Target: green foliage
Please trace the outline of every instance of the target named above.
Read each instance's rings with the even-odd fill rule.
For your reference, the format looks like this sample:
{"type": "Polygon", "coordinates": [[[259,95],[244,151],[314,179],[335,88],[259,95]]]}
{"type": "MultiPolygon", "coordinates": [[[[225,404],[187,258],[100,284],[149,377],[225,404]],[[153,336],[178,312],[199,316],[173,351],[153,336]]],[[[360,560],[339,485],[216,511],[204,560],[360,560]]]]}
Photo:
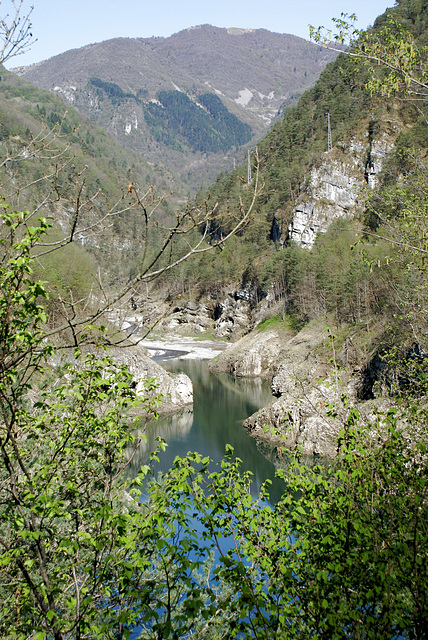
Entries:
{"type": "Polygon", "coordinates": [[[199,97],[200,102],[206,109],[202,108],[181,91],[162,91],[157,95],[160,105],[154,102],[147,103],[144,110],[146,121],[153,130],[156,136],[169,146],[178,146],[184,143],[192,149],[206,153],[225,152],[234,146],[244,144],[251,139],[251,128],[243,123],[226,109],[218,97],[211,94],[204,94],[199,97]]]}
{"type": "Polygon", "coordinates": [[[92,77],[89,81],[90,85],[97,88],[102,90],[109,97],[113,104],[117,105],[131,98],[137,99],[132,93],[127,93],[122,90],[117,84],[109,82],[104,81],[96,77],[92,77]]]}
{"type": "MultiPolygon", "coordinates": [[[[308,174],[326,148],[326,112],[330,113],[333,123],[333,143],[352,139],[357,131],[363,131],[366,126],[364,114],[371,109],[376,119],[381,118],[384,106],[371,97],[364,87],[366,71],[358,72],[352,62],[344,56],[340,56],[337,60],[326,67],[315,86],[303,95],[297,106],[286,110],[283,118],[258,145],[258,154],[260,158],[260,175],[263,182],[263,191],[257,201],[253,218],[240,235],[241,240],[237,250],[242,254],[235,259],[244,266],[236,279],[240,279],[246,265],[246,255],[250,247],[256,248],[259,276],[269,285],[266,274],[275,252],[272,241],[272,226],[274,218],[282,227],[282,239],[286,240],[287,230],[293,207],[306,196],[304,176],[308,174]]],[[[229,175],[219,177],[209,190],[211,201],[219,203],[220,210],[236,213],[247,195],[245,189],[247,166],[241,166],[229,175]]],[[[220,233],[224,228],[220,225],[216,232],[220,233]]],[[[207,198],[205,192],[198,197],[207,198]]],[[[339,150],[337,161],[341,162],[339,150]]]]}
{"type": "MultiPolygon", "coordinates": [[[[380,83],[383,77],[382,64],[372,64],[376,51],[390,54],[384,59],[385,64],[395,55],[398,63],[406,64],[409,74],[414,64],[412,88],[419,80],[421,95],[412,97],[423,98],[426,51],[428,15],[426,5],[422,2],[413,3],[406,0],[377,20],[374,28],[366,35],[356,32],[354,37],[360,37],[350,55],[342,54],[323,71],[314,87],[305,92],[295,107],[286,110],[282,119],[258,145],[260,160],[260,176],[265,188],[256,205],[254,218],[242,234],[236,261],[241,266],[238,281],[246,267],[247,243],[258,246],[257,270],[265,292],[270,284],[283,290],[283,269],[279,268],[274,276],[274,265],[282,262],[272,244],[272,223],[274,219],[281,226],[282,240],[286,242],[287,230],[293,209],[308,196],[305,180],[312,168],[323,162],[323,155],[326,150],[327,130],[326,114],[330,112],[334,152],[333,160],[338,163],[347,162],[341,151],[354,138],[372,140],[380,126],[391,132],[398,127],[403,129],[397,140],[397,151],[393,161],[385,164],[385,179],[394,184],[403,174],[409,171],[409,149],[426,149],[427,129],[425,102],[409,103],[410,94],[403,96],[401,83],[399,96],[407,99],[398,103],[379,95],[379,90],[367,83],[377,77],[380,83]],[[403,27],[390,25],[389,15],[403,27]],[[406,44],[411,48],[406,62],[406,44]],[[405,34],[401,47],[395,46],[405,34]],[[369,64],[362,64],[362,58],[369,64]]],[[[248,168],[243,165],[229,175],[220,177],[210,189],[211,198],[225,211],[238,211],[244,192],[243,184],[248,168]]],[[[357,272],[358,268],[355,263],[347,285],[349,293],[345,295],[338,290],[345,287],[341,274],[336,283],[324,281],[322,288],[328,287],[327,308],[331,310],[336,304],[340,306],[336,317],[346,319],[359,314],[352,309],[352,297],[357,300],[360,295],[357,272]],[[339,309],[343,298],[345,303],[343,311],[339,309]],[[352,279],[356,285],[352,292],[352,279]]],[[[313,281],[322,277],[318,270],[313,268],[314,274],[307,277],[306,258],[302,255],[297,259],[301,267],[294,272],[296,278],[304,281],[303,290],[318,288],[313,281]]],[[[371,289],[369,296],[373,310],[379,309],[377,298],[384,304],[386,287],[381,278],[370,277],[372,287],[375,279],[379,290],[371,289]]],[[[311,315],[325,309],[326,305],[307,301],[299,305],[305,307],[304,313],[311,315]]],[[[338,21],[338,29],[346,27],[345,17],[338,21]]],[[[396,74],[405,73],[404,67],[396,67],[396,74]]],[[[382,256],[383,246],[379,246],[378,257],[382,256]]],[[[370,254],[376,253],[372,246],[367,249],[370,254]]],[[[327,254],[328,262],[335,260],[327,254]]],[[[342,270],[346,271],[345,257],[342,270]]],[[[370,162],[369,150],[366,161],[370,162]]]]}
{"type": "Polygon", "coordinates": [[[79,637],[90,630],[96,638],[105,623],[100,617],[100,603],[117,602],[109,587],[110,577],[115,575],[119,548],[122,560],[126,559],[126,516],[123,487],[114,482],[126,460],[125,449],[132,440],[126,410],[136,404],[137,399],[131,387],[132,378],[125,368],[115,365],[110,358],[91,355],[81,359],[76,350],[74,364],[67,364],[53,383],[48,374],[48,359],[54,355],[54,348],[46,339],[46,314],[41,302],[47,295],[43,284],[33,280],[31,252],[47,231],[49,225],[41,219],[38,227],[31,226],[29,214],[10,212],[3,205],[0,274],[2,296],[0,300],[1,351],[0,384],[1,455],[0,476],[1,615],[0,634],[4,637],[22,638],[37,632],[43,637],[79,637]]]}
{"type": "MultiPolygon", "coordinates": [[[[131,630],[140,638],[216,638],[220,637],[289,638],[426,638],[428,577],[426,559],[428,517],[427,434],[428,414],[424,403],[405,400],[399,407],[376,414],[370,425],[362,425],[358,414],[343,398],[345,418],[335,461],[321,467],[302,467],[298,455],[284,474],[284,495],[274,507],[268,504],[268,483],[255,500],[249,491],[250,475],[242,471],[229,446],[218,468],[196,453],[175,461],[174,466],[160,481],[151,480],[146,500],[140,501],[140,491],[151,471],[147,465],[133,481],[125,478],[128,451],[133,445],[131,414],[139,404],[129,372],[104,354],[83,356],[78,348],[64,366],[53,371],[49,360],[55,352],[46,337],[46,315],[40,301],[47,295],[42,283],[33,281],[31,252],[49,228],[45,220],[32,227],[28,214],[10,212],[3,206],[1,279],[0,332],[0,636],[23,639],[30,636],[60,640],[129,637],[131,630]]],[[[425,373],[419,369],[420,391],[426,393],[425,373]]],[[[146,391],[154,384],[147,380],[146,391]]]]}
{"type": "MultiPolygon", "coordinates": [[[[357,323],[381,316],[387,317],[391,312],[391,293],[377,264],[384,256],[385,245],[370,243],[360,239],[348,222],[340,220],[337,225],[333,225],[329,231],[319,236],[311,252],[293,245],[277,250],[266,264],[261,279],[263,291],[272,294],[278,302],[282,302],[287,313],[303,322],[321,315],[333,314],[336,323],[357,323]]],[[[396,273],[389,269],[395,283],[401,279],[400,270],[396,273]]]]}
{"type": "Polygon", "coordinates": [[[207,93],[198,96],[198,102],[204,106],[212,117],[217,123],[216,127],[220,134],[225,138],[229,138],[231,142],[230,147],[234,145],[239,146],[244,144],[250,141],[252,133],[251,127],[247,124],[243,123],[234,115],[229,112],[218,96],[212,93],[207,93]]]}
{"type": "Polygon", "coordinates": [[[141,255],[144,222],[140,214],[130,210],[125,214],[124,192],[133,180],[143,193],[150,190],[149,185],[166,187],[168,191],[168,175],[138,158],[131,150],[126,150],[117,142],[70,107],[66,110],[63,101],[54,94],[40,89],[11,73],[5,72],[0,87],[0,109],[2,125],[0,129],[0,154],[7,160],[0,170],[0,182],[3,194],[12,205],[19,208],[23,201],[29,210],[43,204],[41,215],[56,218],[65,234],[76,207],[76,194],[79,194],[81,211],[80,221],[92,227],[115,207],[111,225],[105,225],[101,236],[93,239],[93,230],[85,240],[92,255],[106,275],[109,284],[128,280],[129,270],[134,269],[141,255]],[[111,269],[112,262],[116,262],[116,269],[111,269]],[[121,258],[116,260],[119,251],[121,258]]]}
{"type": "Polygon", "coordinates": [[[278,328],[290,329],[297,333],[303,326],[302,322],[298,318],[288,315],[278,314],[261,322],[257,326],[257,331],[264,331],[269,329],[278,328]]]}
{"type": "MultiPolygon", "coordinates": [[[[255,500],[251,495],[249,473],[243,473],[229,446],[224,460],[213,470],[211,461],[195,453],[177,461],[164,478],[150,482],[145,500],[140,492],[151,473],[147,465],[132,482],[123,474],[133,442],[131,417],[140,403],[150,412],[149,402],[137,398],[130,373],[99,350],[83,356],[79,347],[59,368],[54,366],[56,354],[47,330],[46,286],[34,276],[35,256],[51,225],[44,218],[35,223],[33,214],[12,211],[2,204],[0,244],[0,637],[67,640],[128,638],[132,630],[141,638],[263,638],[334,639],[357,638],[426,640],[428,624],[428,572],[426,563],[428,519],[426,360],[417,350],[405,360],[406,379],[395,405],[385,411],[374,410],[368,423],[342,398],[343,429],[339,435],[336,460],[310,468],[302,465],[297,452],[284,474],[284,494],[275,506],[268,503],[268,482],[255,500]]],[[[260,265],[254,258],[264,241],[260,219],[238,253],[236,239],[216,256],[219,278],[238,266],[245,282],[277,287],[275,295],[302,318],[318,313],[334,313],[338,322],[366,320],[370,306],[384,312],[388,302],[376,264],[382,262],[407,320],[418,336],[426,313],[425,281],[427,248],[425,163],[418,157],[415,166],[405,157],[411,179],[397,186],[386,185],[379,203],[374,202],[372,228],[378,232],[378,243],[357,242],[353,228],[344,223],[318,239],[311,254],[288,246],[260,265]],[[417,299],[403,304],[404,293],[417,299]],[[395,232],[382,240],[383,229],[395,232]]],[[[287,122],[290,137],[304,148],[309,139],[303,113],[301,123],[287,122]]],[[[46,268],[60,284],[60,266],[53,260],[46,268]]],[[[294,185],[296,166],[287,173],[288,187],[294,185]]],[[[228,182],[246,198],[234,175],[228,182]]],[[[280,183],[280,161],[270,175],[280,183]]],[[[53,109],[42,115],[59,125],[53,109]]],[[[86,327],[85,333],[102,334],[103,328],[86,327]]],[[[209,271],[203,253],[197,263],[209,271]]],[[[57,189],[68,189],[66,180],[57,189]]]]}
{"type": "MultiPolygon", "coordinates": [[[[265,488],[257,501],[248,494],[249,477],[240,471],[239,460],[224,460],[219,471],[208,473],[206,462],[195,456],[178,460],[165,479],[163,499],[178,505],[191,494],[204,539],[214,539],[220,555],[213,582],[221,588],[216,600],[216,609],[224,612],[223,630],[229,637],[318,638],[425,638],[428,610],[425,596],[428,576],[425,564],[427,511],[426,447],[420,437],[415,448],[398,427],[398,419],[415,415],[415,424],[426,433],[426,414],[409,406],[399,415],[394,411],[379,416],[372,428],[382,433],[383,446],[371,448],[358,428],[358,415],[351,409],[343,432],[340,453],[334,465],[310,469],[294,462],[284,475],[284,496],[274,508],[264,503],[265,488]]],[[[206,607],[210,611],[212,590],[211,584],[200,593],[206,607]]]]}
{"type": "MultiPolygon", "coordinates": [[[[93,257],[88,254],[83,247],[74,243],[70,243],[59,252],[55,251],[41,257],[33,266],[34,277],[43,280],[47,289],[52,293],[48,306],[54,305],[58,298],[65,300],[71,298],[75,300],[86,301],[95,285],[95,277],[97,266],[93,257]]],[[[51,243],[61,241],[64,236],[57,229],[51,230],[45,239],[51,243]]]]}

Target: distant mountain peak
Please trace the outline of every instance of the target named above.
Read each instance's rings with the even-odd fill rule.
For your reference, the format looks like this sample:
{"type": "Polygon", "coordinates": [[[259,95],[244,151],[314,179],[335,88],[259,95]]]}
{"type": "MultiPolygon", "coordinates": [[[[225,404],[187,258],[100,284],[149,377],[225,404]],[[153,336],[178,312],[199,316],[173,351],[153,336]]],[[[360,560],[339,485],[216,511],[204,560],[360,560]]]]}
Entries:
{"type": "Polygon", "coordinates": [[[195,187],[214,179],[220,171],[229,169],[261,138],[287,105],[292,104],[303,91],[314,84],[322,70],[337,54],[293,35],[273,33],[265,29],[251,29],[239,27],[221,28],[206,23],[185,29],[168,37],[144,38],[115,38],[69,51],[33,66],[12,71],[41,87],[53,91],[147,160],[164,163],[183,180],[187,188],[195,187]],[[198,108],[202,103],[208,113],[202,114],[198,108]],[[225,138],[228,131],[233,135],[228,142],[225,138]],[[172,95],[172,89],[180,95],[172,95]]]}

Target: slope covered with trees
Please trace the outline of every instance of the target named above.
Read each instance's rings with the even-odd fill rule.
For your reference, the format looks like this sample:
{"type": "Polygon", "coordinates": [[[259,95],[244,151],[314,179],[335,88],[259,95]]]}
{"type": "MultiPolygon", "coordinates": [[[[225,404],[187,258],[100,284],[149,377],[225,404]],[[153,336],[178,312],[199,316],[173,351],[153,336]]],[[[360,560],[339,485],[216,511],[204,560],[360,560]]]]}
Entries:
{"type": "Polygon", "coordinates": [[[150,103],[145,107],[144,114],[146,120],[153,132],[156,139],[162,140],[166,145],[185,144],[192,149],[204,153],[216,153],[220,151],[226,152],[233,147],[238,147],[250,141],[252,133],[250,126],[240,121],[236,116],[229,112],[218,97],[213,94],[203,94],[198,97],[198,103],[193,102],[187,95],[179,91],[161,91],[157,96],[159,104],[155,102],[150,103]],[[206,109],[201,109],[201,105],[206,109]]]}
{"type": "MultiPolygon", "coordinates": [[[[227,247],[215,257],[215,281],[211,276],[214,266],[208,257],[199,264],[186,264],[186,276],[202,293],[231,282],[252,285],[260,298],[272,291],[288,313],[304,321],[331,312],[337,323],[363,321],[382,317],[387,322],[397,308],[397,291],[404,291],[409,285],[409,273],[396,253],[399,247],[373,235],[391,239],[404,231],[399,211],[403,206],[402,179],[406,179],[406,197],[420,198],[423,191],[420,169],[424,167],[427,129],[425,102],[413,102],[396,94],[386,98],[366,88],[371,79],[370,68],[363,64],[357,66],[353,57],[342,55],[327,67],[314,87],[307,91],[296,106],[287,110],[283,118],[261,142],[252,158],[253,167],[258,164],[263,190],[257,201],[253,218],[231,248],[227,247]],[[310,253],[288,240],[288,230],[300,205],[311,198],[311,173],[324,168],[327,175],[335,170],[343,171],[347,181],[358,171],[360,182],[355,188],[359,201],[351,222],[347,210],[342,211],[348,219],[335,221],[329,232],[319,235],[310,253]],[[369,187],[373,142],[386,139],[394,143],[393,149],[384,157],[382,171],[376,177],[376,188],[369,187]],[[332,122],[332,151],[327,153],[327,112],[332,122]],[[358,165],[352,160],[358,148],[358,165]]],[[[247,196],[247,164],[228,174],[220,176],[210,189],[200,193],[200,202],[208,198],[224,211],[237,212],[247,196]]],[[[417,19],[414,7],[401,2],[390,14],[403,22],[407,30],[411,28],[419,46],[423,46],[426,36],[426,6],[418,3],[417,19]]],[[[383,17],[375,23],[374,34],[383,29],[387,18],[383,17]]],[[[220,237],[226,228],[211,229],[213,237],[220,237]]],[[[325,200],[327,214],[332,202],[325,200]]],[[[425,233],[418,224],[416,233],[425,233]]],[[[406,232],[412,229],[409,221],[406,232]]]]}
{"type": "MultiPolygon", "coordinates": [[[[80,244],[86,244],[102,266],[111,265],[111,254],[117,250],[123,257],[118,262],[131,268],[141,250],[141,218],[131,213],[120,212],[129,183],[133,181],[142,189],[147,190],[153,185],[161,195],[175,188],[174,178],[169,172],[142,161],[137,156],[126,150],[107,134],[72,109],[67,110],[56,96],[20,79],[3,69],[0,86],[0,110],[1,116],[0,143],[3,160],[1,171],[2,196],[13,206],[23,205],[29,209],[41,203],[45,205],[44,213],[54,217],[57,226],[68,226],[73,215],[73,198],[78,184],[82,184],[81,207],[86,200],[85,222],[100,220],[107,211],[107,202],[117,204],[117,213],[111,219],[112,225],[104,231],[102,246],[90,232],[79,238],[80,244]]],[[[125,278],[126,268],[121,272],[112,277],[125,278]]]]}
{"type": "Polygon", "coordinates": [[[118,38],[65,53],[31,67],[16,70],[27,79],[44,88],[55,92],[144,158],[156,163],[164,162],[182,181],[192,196],[202,184],[209,184],[222,169],[229,168],[244,155],[248,141],[254,144],[269,128],[281,109],[305,89],[313,84],[323,68],[336,54],[295,36],[259,30],[221,29],[207,25],[178,32],[169,38],[118,38]],[[211,92],[211,100],[220,101],[229,114],[222,122],[208,117],[210,112],[196,109],[199,96],[211,92]],[[160,91],[175,99],[174,112],[158,109],[160,91]],[[168,135],[167,124],[174,127],[174,134],[168,135]]]}

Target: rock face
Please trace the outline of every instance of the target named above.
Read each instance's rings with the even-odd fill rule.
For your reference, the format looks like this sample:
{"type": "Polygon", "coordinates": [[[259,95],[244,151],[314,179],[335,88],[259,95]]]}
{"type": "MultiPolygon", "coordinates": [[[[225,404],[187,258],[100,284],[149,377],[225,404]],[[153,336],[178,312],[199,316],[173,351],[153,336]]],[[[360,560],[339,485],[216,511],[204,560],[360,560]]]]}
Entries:
{"type": "Polygon", "coordinates": [[[327,338],[326,333],[320,326],[313,324],[303,330],[283,344],[278,356],[276,369],[271,382],[272,392],[278,399],[246,420],[244,425],[253,436],[266,439],[277,444],[292,449],[299,445],[305,455],[335,455],[337,438],[341,424],[340,420],[327,417],[326,412],[330,404],[340,405],[340,396],[343,386],[338,389],[332,377],[331,365],[323,359],[316,355],[316,348],[327,338]]]}
{"type": "Polygon", "coordinates": [[[227,290],[219,292],[217,299],[209,296],[206,302],[185,301],[181,304],[177,304],[170,315],[161,323],[167,331],[175,330],[181,326],[193,332],[202,333],[211,329],[217,337],[238,337],[246,333],[253,324],[253,312],[256,301],[256,294],[251,284],[238,288],[230,286],[227,290]]]}
{"type": "Polygon", "coordinates": [[[324,347],[328,340],[328,334],[321,324],[313,322],[297,334],[268,330],[246,336],[230,347],[210,364],[210,368],[244,376],[262,376],[271,378],[272,393],[277,399],[244,421],[244,426],[257,441],[292,449],[299,445],[305,455],[315,455],[334,456],[337,448],[337,437],[343,424],[344,414],[341,410],[341,395],[344,391],[350,399],[356,396],[357,377],[353,376],[351,370],[341,373],[341,380],[336,380],[335,371],[327,356],[324,347]],[[327,415],[330,404],[338,408],[338,415],[334,418],[327,415]]]}
{"type": "Polygon", "coordinates": [[[340,429],[343,423],[340,419],[326,416],[326,409],[331,404],[340,407],[340,394],[335,387],[324,384],[315,385],[312,381],[307,380],[303,383],[298,378],[295,370],[287,383],[287,389],[280,398],[271,405],[259,411],[244,422],[244,426],[252,436],[272,442],[289,449],[295,449],[298,445],[304,455],[321,455],[334,457],[337,450],[337,440],[340,429]]]}
{"type": "MultiPolygon", "coordinates": [[[[136,382],[136,392],[143,400],[152,401],[159,398],[159,405],[156,401],[155,409],[159,413],[166,413],[175,412],[193,405],[193,383],[187,375],[170,373],[150,358],[146,349],[138,344],[131,344],[125,347],[111,347],[108,354],[120,365],[126,365],[136,382]],[[155,388],[148,391],[144,382],[154,380],[155,388]]],[[[71,355],[65,356],[66,360],[78,368],[80,362],[71,355]]],[[[52,358],[51,365],[56,366],[63,362],[64,354],[61,359],[56,356],[52,358]]],[[[101,357],[105,357],[105,352],[97,354],[101,357]]]]}
{"type": "Polygon", "coordinates": [[[284,342],[284,332],[280,332],[275,330],[272,330],[261,333],[253,333],[243,337],[237,342],[229,346],[227,350],[209,363],[210,369],[214,371],[225,371],[235,376],[252,377],[262,377],[266,378],[271,377],[273,368],[276,363],[281,346],[284,342]]]}
{"type": "Polygon", "coordinates": [[[232,336],[237,336],[242,335],[247,332],[252,323],[251,301],[243,296],[239,295],[240,291],[230,292],[220,301],[216,305],[214,314],[215,322],[215,334],[219,337],[232,336]]]}
{"type": "Polygon", "coordinates": [[[363,183],[358,175],[353,175],[353,165],[347,165],[327,159],[319,168],[312,167],[310,174],[308,192],[310,199],[303,201],[294,208],[292,221],[289,227],[289,237],[296,243],[310,248],[313,244],[318,233],[324,233],[333,221],[341,217],[349,218],[355,214],[358,207],[358,199],[359,193],[363,187],[363,183]]]}
{"type": "Polygon", "coordinates": [[[326,232],[331,223],[340,218],[352,218],[361,210],[364,199],[364,191],[368,188],[375,188],[384,158],[393,147],[396,131],[383,132],[374,139],[369,128],[365,140],[352,139],[347,147],[343,143],[340,148],[325,154],[319,165],[311,168],[304,194],[292,211],[292,218],[288,228],[288,236],[293,242],[311,249],[318,233],[326,232]]]}
{"type": "Polygon", "coordinates": [[[155,362],[148,357],[146,349],[137,344],[132,346],[121,349],[115,349],[111,350],[111,354],[117,362],[125,364],[136,379],[137,383],[137,393],[150,399],[160,397],[161,404],[155,408],[159,413],[166,413],[179,410],[193,403],[193,386],[189,377],[184,374],[172,374],[168,372],[155,362]],[[154,379],[156,384],[156,389],[147,394],[144,383],[144,381],[154,379]]]}
{"type": "Polygon", "coordinates": [[[181,326],[185,326],[190,331],[198,333],[202,333],[212,328],[213,324],[212,313],[206,304],[190,300],[174,307],[172,312],[162,323],[163,327],[168,331],[174,330],[181,326]]]}
{"type": "MultiPolygon", "coordinates": [[[[259,304],[257,300],[257,290],[252,284],[241,286],[232,285],[224,289],[220,289],[217,294],[207,296],[206,299],[198,301],[194,300],[177,299],[171,309],[164,303],[159,303],[155,298],[151,301],[146,295],[134,301],[133,316],[127,316],[125,324],[121,324],[121,328],[128,333],[142,327],[151,327],[154,323],[167,333],[181,334],[213,332],[216,337],[239,338],[245,334],[260,321],[268,317],[275,302],[275,297],[269,293],[259,304]]],[[[110,318],[119,324],[123,321],[119,318],[114,317],[110,318]]]]}

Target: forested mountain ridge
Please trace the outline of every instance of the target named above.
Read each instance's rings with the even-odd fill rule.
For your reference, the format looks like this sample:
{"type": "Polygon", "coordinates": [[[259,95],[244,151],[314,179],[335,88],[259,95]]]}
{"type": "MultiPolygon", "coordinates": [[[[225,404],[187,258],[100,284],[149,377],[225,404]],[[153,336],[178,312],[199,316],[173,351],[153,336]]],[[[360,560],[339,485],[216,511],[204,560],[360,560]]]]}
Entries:
{"type": "MultiPolygon", "coordinates": [[[[364,224],[367,195],[376,193],[385,184],[393,182],[403,168],[403,156],[411,148],[424,149],[426,140],[425,104],[416,106],[408,100],[389,98],[370,93],[364,86],[370,77],[364,67],[356,67],[352,57],[342,54],[323,71],[315,86],[305,92],[297,105],[286,110],[283,117],[257,146],[257,152],[252,155],[253,178],[256,167],[264,191],[258,200],[253,221],[243,233],[237,251],[242,251],[241,275],[249,265],[260,283],[266,278],[263,272],[267,262],[279,255],[277,250],[287,245],[291,252],[295,244],[312,247],[320,230],[326,232],[332,222],[340,218],[354,219],[356,225],[364,224]],[[329,150],[328,130],[329,123],[332,146],[329,150]]],[[[214,184],[198,196],[202,200],[208,196],[226,210],[238,209],[247,192],[247,163],[227,175],[219,176],[214,184]]],[[[425,25],[426,6],[418,2],[419,11],[415,12],[412,3],[401,2],[399,6],[386,12],[414,30],[419,42],[423,43],[427,33],[425,25]]],[[[381,28],[387,18],[383,15],[376,21],[373,32],[381,28]]],[[[239,261],[236,255],[235,272],[239,261]]]]}
{"type": "Polygon", "coordinates": [[[314,82],[327,62],[337,55],[295,36],[274,33],[264,30],[220,29],[207,24],[182,31],[168,38],[115,39],[70,51],[33,66],[15,70],[26,78],[44,88],[54,91],[148,160],[158,163],[162,161],[186,183],[191,190],[214,179],[219,171],[233,166],[234,158],[242,158],[240,147],[253,144],[268,128],[283,107],[314,82]],[[221,125],[205,103],[207,94],[211,102],[216,98],[224,113],[221,125]],[[187,123],[184,129],[178,121],[187,123]]]}
{"type": "MultiPolygon", "coordinates": [[[[215,326],[221,334],[242,335],[249,327],[268,326],[276,312],[275,331],[284,330],[286,342],[290,339],[289,328],[308,327],[309,341],[321,339],[313,365],[321,353],[326,354],[321,326],[332,326],[340,337],[337,346],[338,359],[352,377],[352,395],[366,399],[394,388],[393,377],[406,378],[386,363],[393,352],[404,361],[416,343],[423,353],[428,347],[428,329],[425,312],[424,245],[426,218],[417,211],[424,211],[427,126],[427,102],[398,94],[380,95],[367,89],[370,68],[356,64],[351,56],[342,54],[324,70],[316,84],[292,107],[259,144],[252,158],[252,178],[248,184],[246,163],[230,174],[222,176],[198,197],[220,203],[218,208],[234,213],[248,198],[257,171],[262,190],[248,226],[212,259],[208,258],[182,266],[181,281],[187,284],[189,296],[208,295],[218,299],[215,326]],[[216,292],[223,287],[236,301],[221,302],[216,292]],[[330,117],[332,149],[328,148],[328,113],[330,117]],[[315,323],[315,336],[311,335],[311,323],[315,323]]],[[[426,2],[402,2],[379,18],[367,36],[375,38],[386,28],[399,31],[392,19],[401,22],[420,48],[423,70],[428,12],[426,2]]],[[[224,356],[224,369],[255,374],[266,368],[271,376],[287,355],[284,350],[275,361],[260,334],[261,348],[250,353],[244,341],[240,357],[224,356]]],[[[221,237],[228,227],[212,229],[213,237],[221,237]]],[[[285,408],[271,420],[280,426],[285,408]]],[[[308,376],[307,385],[315,385],[317,380],[308,376]]]]}

